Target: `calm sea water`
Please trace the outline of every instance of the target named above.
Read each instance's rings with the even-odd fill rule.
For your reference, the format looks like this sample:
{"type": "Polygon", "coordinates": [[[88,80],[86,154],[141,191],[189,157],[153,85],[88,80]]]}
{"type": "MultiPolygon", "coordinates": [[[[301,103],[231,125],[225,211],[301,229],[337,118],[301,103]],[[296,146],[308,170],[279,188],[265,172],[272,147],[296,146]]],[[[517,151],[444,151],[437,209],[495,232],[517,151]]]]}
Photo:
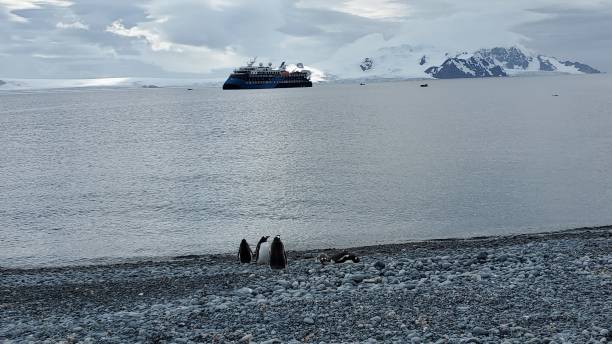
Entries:
{"type": "Polygon", "coordinates": [[[422,239],[539,231],[580,226],[612,224],[612,77],[598,76],[429,81],[430,88],[419,88],[417,81],[360,85],[322,85],[307,89],[224,91],[210,88],[200,89],[72,90],[0,94],[0,266],[64,265],[108,259],[227,252],[235,251],[243,236],[254,243],[261,234],[281,235],[289,249],[351,246],[422,239]]]}

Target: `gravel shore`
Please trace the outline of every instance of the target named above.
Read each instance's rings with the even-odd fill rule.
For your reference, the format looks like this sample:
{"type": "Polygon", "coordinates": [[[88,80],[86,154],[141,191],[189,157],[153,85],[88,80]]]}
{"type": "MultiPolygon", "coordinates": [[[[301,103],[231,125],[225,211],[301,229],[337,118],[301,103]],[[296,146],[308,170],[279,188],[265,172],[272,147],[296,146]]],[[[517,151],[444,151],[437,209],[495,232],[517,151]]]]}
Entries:
{"type": "Polygon", "coordinates": [[[603,343],[612,340],[612,226],[549,233],[465,239],[440,240],[350,249],[362,259],[359,263],[321,265],[313,259],[320,251],[289,252],[289,272],[277,272],[253,264],[239,265],[235,256],[217,255],[182,257],[167,260],[80,267],[30,269],[0,269],[0,343],[75,343],[435,343],[603,343]]]}

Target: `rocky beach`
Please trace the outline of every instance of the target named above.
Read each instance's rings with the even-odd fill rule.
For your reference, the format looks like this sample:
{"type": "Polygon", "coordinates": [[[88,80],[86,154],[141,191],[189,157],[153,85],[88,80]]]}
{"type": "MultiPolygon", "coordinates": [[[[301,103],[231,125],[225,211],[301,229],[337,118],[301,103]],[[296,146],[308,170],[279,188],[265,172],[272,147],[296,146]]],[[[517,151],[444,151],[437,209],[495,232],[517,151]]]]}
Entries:
{"type": "Polygon", "coordinates": [[[612,340],[612,227],[597,227],[548,233],[462,239],[437,240],[349,249],[361,258],[360,262],[322,265],[314,258],[321,252],[332,253],[336,250],[289,252],[289,270],[281,272],[253,264],[239,264],[235,255],[190,256],[107,265],[28,269],[0,269],[0,342],[5,343],[471,343],[603,343],[612,340]]]}

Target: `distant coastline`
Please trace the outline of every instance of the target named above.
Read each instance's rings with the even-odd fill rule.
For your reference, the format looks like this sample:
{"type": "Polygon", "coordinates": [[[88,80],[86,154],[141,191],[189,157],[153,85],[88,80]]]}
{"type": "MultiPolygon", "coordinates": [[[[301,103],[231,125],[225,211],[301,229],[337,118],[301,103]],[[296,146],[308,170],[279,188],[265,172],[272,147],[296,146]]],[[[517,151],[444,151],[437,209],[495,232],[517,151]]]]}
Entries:
{"type": "MultiPolygon", "coordinates": [[[[141,78],[126,77],[122,78],[75,79],[32,79],[6,78],[0,79],[0,91],[27,91],[63,89],[112,88],[136,89],[149,88],[150,85],[167,88],[198,87],[221,87],[223,83],[224,79],[183,79],[161,78],[141,78]]],[[[333,76],[325,80],[315,83],[320,85],[331,84],[358,84],[364,81],[371,83],[400,82],[406,81],[445,80],[441,79],[418,77],[385,77],[371,76],[344,78],[334,78],[333,76]]],[[[580,77],[591,77],[601,75],[608,75],[605,71],[597,74],[568,74],[557,72],[526,72],[519,75],[509,75],[508,78],[555,77],[565,76],[580,77]]],[[[491,78],[482,78],[469,78],[478,80],[491,78]]]]}

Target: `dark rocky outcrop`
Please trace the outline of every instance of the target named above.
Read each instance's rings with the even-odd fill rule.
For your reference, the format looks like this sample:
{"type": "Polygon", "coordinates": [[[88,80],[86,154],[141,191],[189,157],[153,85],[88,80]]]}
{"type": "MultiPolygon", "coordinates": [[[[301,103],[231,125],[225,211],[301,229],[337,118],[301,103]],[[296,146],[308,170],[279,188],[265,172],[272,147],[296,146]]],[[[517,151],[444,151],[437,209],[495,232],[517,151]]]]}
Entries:
{"type": "Polygon", "coordinates": [[[373,67],[374,61],[370,58],[366,58],[361,62],[360,67],[363,70],[361,71],[366,71],[372,69],[373,67]]]}
{"type": "Polygon", "coordinates": [[[423,64],[427,63],[427,59],[425,55],[423,55],[420,60],[419,65],[425,65],[423,64]]]}
{"type": "Polygon", "coordinates": [[[508,76],[501,67],[494,64],[489,60],[480,56],[476,55],[468,59],[454,58],[449,58],[440,66],[429,67],[425,72],[435,78],[442,79],[465,78],[488,77],[493,77],[508,76]]]}
{"type": "Polygon", "coordinates": [[[539,70],[542,71],[555,71],[556,69],[556,67],[547,59],[541,55],[540,55],[537,57],[540,64],[539,70]]]}
{"type": "Polygon", "coordinates": [[[588,65],[577,62],[565,61],[562,62],[565,66],[571,66],[575,67],[578,71],[589,74],[596,74],[601,73],[600,71],[588,65]]]}
{"type": "Polygon", "coordinates": [[[500,47],[496,47],[491,49],[482,49],[478,51],[482,56],[486,58],[490,58],[498,61],[502,63],[504,68],[514,69],[517,68],[521,68],[526,69],[529,65],[532,60],[532,58],[524,54],[519,48],[513,47],[508,48],[500,47]]]}

